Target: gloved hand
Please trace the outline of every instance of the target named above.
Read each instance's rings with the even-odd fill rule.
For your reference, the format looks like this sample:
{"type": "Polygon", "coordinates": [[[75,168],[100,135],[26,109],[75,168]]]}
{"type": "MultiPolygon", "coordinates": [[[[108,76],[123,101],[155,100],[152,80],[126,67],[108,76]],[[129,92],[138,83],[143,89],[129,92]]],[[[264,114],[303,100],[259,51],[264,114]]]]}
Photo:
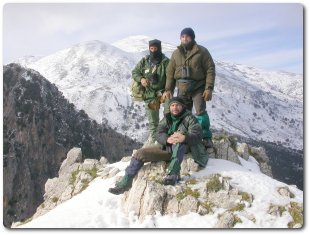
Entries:
{"type": "Polygon", "coordinates": [[[209,101],[212,100],[212,90],[210,89],[206,89],[203,94],[202,96],[202,98],[203,96],[205,101],[209,101]]]}
{"type": "Polygon", "coordinates": [[[149,86],[149,81],[147,79],[143,78],[141,80],[141,84],[144,88],[145,87],[149,86]]]}
{"type": "Polygon", "coordinates": [[[172,98],[172,94],[171,91],[165,91],[162,97],[162,101],[163,100],[169,99],[168,100],[172,98]]]}

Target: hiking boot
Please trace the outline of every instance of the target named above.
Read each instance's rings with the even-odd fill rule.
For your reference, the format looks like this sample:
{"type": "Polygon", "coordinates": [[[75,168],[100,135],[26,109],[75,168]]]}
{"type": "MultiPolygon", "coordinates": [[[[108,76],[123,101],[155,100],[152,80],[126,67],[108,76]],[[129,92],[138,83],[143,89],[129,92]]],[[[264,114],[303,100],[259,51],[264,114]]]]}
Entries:
{"type": "Polygon", "coordinates": [[[203,143],[206,148],[206,149],[211,148],[213,148],[214,145],[212,139],[203,139],[203,143]]]}
{"type": "Polygon", "coordinates": [[[108,191],[109,192],[116,195],[122,194],[130,188],[124,187],[124,188],[116,186],[113,188],[109,188],[108,191]]]}
{"type": "Polygon", "coordinates": [[[164,185],[174,185],[180,180],[180,176],[176,174],[171,174],[167,175],[164,179],[163,182],[164,185]]]}
{"type": "Polygon", "coordinates": [[[133,177],[129,176],[130,175],[125,175],[120,181],[116,183],[114,188],[109,188],[109,190],[108,190],[110,193],[118,195],[124,193],[124,192],[129,190],[130,189],[132,185],[133,177]]]}

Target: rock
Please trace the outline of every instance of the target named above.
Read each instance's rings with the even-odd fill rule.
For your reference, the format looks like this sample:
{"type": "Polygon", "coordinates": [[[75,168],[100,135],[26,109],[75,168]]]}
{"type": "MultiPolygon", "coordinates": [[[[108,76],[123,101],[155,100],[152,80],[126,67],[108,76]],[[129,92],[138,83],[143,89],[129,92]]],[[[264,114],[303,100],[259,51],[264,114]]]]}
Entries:
{"type": "Polygon", "coordinates": [[[67,157],[63,162],[60,167],[58,174],[60,175],[65,174],[69,172],[72,172],[72,170],[71,166],[75,164],[75,163],[79,163],[82,162],[82,153],[81,148],[75,148],[77,147],[73,148],[68,152],[67,157]]]}
{"type": "Polygon", "coordinates": [[[227,160],[234,162],[240,165],[241,165],[240,161],[237,154],[236,153],[230,146],[227,151],[227,160]]]}
{"type": "Polygon", "coordinates": [[[137,176],[137,178],[145,178],[143,179],[162,181],[163,177],[166,175],[166,171],[167,163],[163,161],[159,161],[161,162],[152,162],[144,165],[138,173],[137,176]]]}
{"type": "Polygon", "coordinates": [[[198,214],[203,216],[204,215],[208,214],[209,213],[208,209],[200,205],[199,206],[197,212],[198,214]]]}
{"type": "Polygon", "coordinates": [[[215,148],[208,148],[207,151],[209,159],[210,158],[216,158],[215,148]]]}
{"type": "MultiPolygon", "coordinates": [[[[44,214],[58,205],[70,199],[75,195],[81,192],[88,187],[89,183],[97,176],[97,170],[100,165],[99,161],[94,159],[85,159],[83,163],[81,163],[82,159],[82,153],[80,148],[73,148],[68,152],[67,157],[63,162],[59,171],[59,176],[51,179],[48,179],[45,186],[44,202],[38,207],[36,213],[32,216],[35,218],[44,214]]],[[[115,168],[111,168],[107,167],[107,169],[103,169],[101,174],[107,173],[108,178],[114,176],[119,170],[115,168]]]]}
{"type": "Polygon", "coordinates": [[[82,165],[81,166],[81,170],[87,171],[85,170],[91,170],[95,168],[98,169],[100,166],[100,164],[98,160],[94,159],[85,159],[82,165]]]}
{"type": "Polygon", "coordinates": [[[239,155],[246,160],[250,159],[249,158],[249,148],[247,144],[245,143],[237,143],[237,145],[236,150],[239,155]]]}
{"type": "Polygon", "coordinates": [[[124,157],[119,161],[123,162],[127,162],[131,160],[132,156],[126,156],[128,157],[124,157]]]}
{"type": "Polygon", "coordinates": [[[268,211],[269,214],[276,216],[280,216],[279,207],[280,206],[274,205],[270,205],[270,207],[268,211]]]}
{"type": "Polygon", "coordinates": [[[187,196],[183,199],[180,201],[179,206],[179,214],[182,215],[188,214],[190,212],[197,212],[198,206],[198,200],[194,197],[190,195],[188,196],[187,196]]]}
{"type": "Polygon", "coordinates": [[[124,212],[128,214],[128,213],[132,211],[137,215],[139,216],[140,214],[141,202],[143,202],[144,193],[147,183],[146,179],[138,178],[135,181],[134,179],[133,185],[129,192],[125,192],[122,201],[122,206],[124,210],[124,212]]]}
{"type": "Polygon", "coordinates": [[[198,164],[194,162],[193,157],[192,159],[191,155],[188,154],[184,156],[184,159],[181,164],[181,169],[180,174],[183,175],[189,175],[190,173],[197,172],[199,170],[199,166],[198,164]]]}
{"type": "Polygon", "coordinates": [[[226,139],[222,139],[219,141],[214,142],[214,146],[217,151],[216,158],[223,159],[227,160],[227,151],[230,145],[229,141],[224,140],[226,139]]]}
{"type": "Polygon", "coordinates": [[[216,150],[216,155],[215,153],[216,158],[221,159],[227,160],[240,164],[240,162],[236,153],[230,146],[231,146],[231,142],[228,139],[224,138],[219,141],[215,141],[214,143],[214,147],[216,150]]]}
{"type": "Polygon", "coordinates": [[[291,193],[288,187],[282,187],[277,190],[281,196],[288,197],[290,198],[291,194],[291,193]]]}
{"type": "Polygon", "coordinates": [[[217,192],[210,192],[208,196],[209,201],[211,201],[215,206],[220,207],[225,209],[229,209],[233,208],[236,204],[236,203],[240,201],[242,197],[239,195],[229,194],[229,192],[227,191],[221,190],[217,192]]]}
{"type": "Polygon", "coordinates": [[[217,222],[215,226],[215,228],[232,228],[234,224],[234,216],[232,212],[230,212],[226,211],[225,213],[220,216],[219,217],[217,222]]]}
{"type": "Polygon", "coordinates": [[[103,156],[101,156],[99,161],[102,166],[109,164],[109,162],[107,158],[103,156]]]}
{"type": "Polygon", "coordinates": [[[271,168],[269,158],[266,153],[264,148],[260,147],[250,147],[249,150],[250,153],[259,163],[260,168],[261,172],[271,177],[273,177],[271,168]]]}
{"type": "Polygon", "coordinates": [[[256,219],[254,215],[246,211],[242,211],[241,210],[240,215],[248,219],[249,220],[251,220],[254,224],[256,221],[256,219]]]}
{"type": "Polygon", "coordinates": [[[175,196],[171,196],[170,194],[170,198],[168,195],[166,199],[167,203],[166,209],[165,212],[166,214],[179,213],[179,202],[176,198],[175,196]]]}
{"type": "Polygon", "coordinates": [[[165,199],[166,193],[165,189],[164,191],[164,186],[152,181],[148,181],[144,193],[143,201],[141,202],[140,215],[139,219],[142,221],[148,215],[155,215],[156,213],[157,212],[161,212],[159,213],[163,214],[163,203],[165,199]]]}

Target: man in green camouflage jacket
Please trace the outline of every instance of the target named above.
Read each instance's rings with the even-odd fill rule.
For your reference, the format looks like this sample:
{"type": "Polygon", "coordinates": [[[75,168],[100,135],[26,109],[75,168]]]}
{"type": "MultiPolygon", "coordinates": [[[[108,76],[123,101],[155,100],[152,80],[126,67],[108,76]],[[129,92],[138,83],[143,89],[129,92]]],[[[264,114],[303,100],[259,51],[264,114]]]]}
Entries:
{"type": "Polygon", "coordinates": [[[141,59],[132,72],[132,77],[136,82],[141,83],[144,90],[143,99],[145,103],[145,106],[149,124],[149,130],[150,134],[147,142],[145,146],[152,145],[155,141],[155,135],[159,120],[160,98],[164,90],[166,82],[166,69],[169,62],[169,59],[162,53],[161,42],[160,40],[155,39],[150,41],[149,42],[149,55],[148,55],[141,59]]]}

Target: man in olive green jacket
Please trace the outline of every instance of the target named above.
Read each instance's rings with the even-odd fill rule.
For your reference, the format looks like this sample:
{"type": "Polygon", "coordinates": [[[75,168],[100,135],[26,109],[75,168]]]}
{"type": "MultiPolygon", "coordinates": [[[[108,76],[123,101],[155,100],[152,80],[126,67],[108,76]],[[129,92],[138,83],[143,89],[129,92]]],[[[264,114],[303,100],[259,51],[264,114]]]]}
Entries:
{"type": "Polygon", "coordinates": [[[164,90],[166,82],[166,69],[170,60],[162,53],[161,42],[160,40],[155,39],[150,41],[149,42],[149,49],[150,53],[146,56],[140,60],[140,61],[132,71],[132,77],[136,82],[141,83],[144,90],[143,97],[144,101],[149,124],[149,130],[150,134],[145,146],[152,145],[155,141],[155,135],[159,120],[160,98],[164,90]]]}
{"type": "Polygon", "coordinates": [[[191,111],[194,105],[196,112],[196,118],[201,125],[203,130],[203,137],[206,147],[213,147],[212,136],[210,129],[210,122],[208,114],[206,110],[206,101],[210,101],[212,98],[212,92],[214,87],[215,77],[215,65],[211,56],[208,50],[202,46],[198,45],[195,40],[195,34],[192,28],[184,28],[180,34],[181,44],[173,53],[170,60],[167,70],[167,77],[165,91],[163,98],[168,99],[172,98],[175,86],[178,88],[178,97],[182,97],[185,101],[187,109],[191,111]]]}

